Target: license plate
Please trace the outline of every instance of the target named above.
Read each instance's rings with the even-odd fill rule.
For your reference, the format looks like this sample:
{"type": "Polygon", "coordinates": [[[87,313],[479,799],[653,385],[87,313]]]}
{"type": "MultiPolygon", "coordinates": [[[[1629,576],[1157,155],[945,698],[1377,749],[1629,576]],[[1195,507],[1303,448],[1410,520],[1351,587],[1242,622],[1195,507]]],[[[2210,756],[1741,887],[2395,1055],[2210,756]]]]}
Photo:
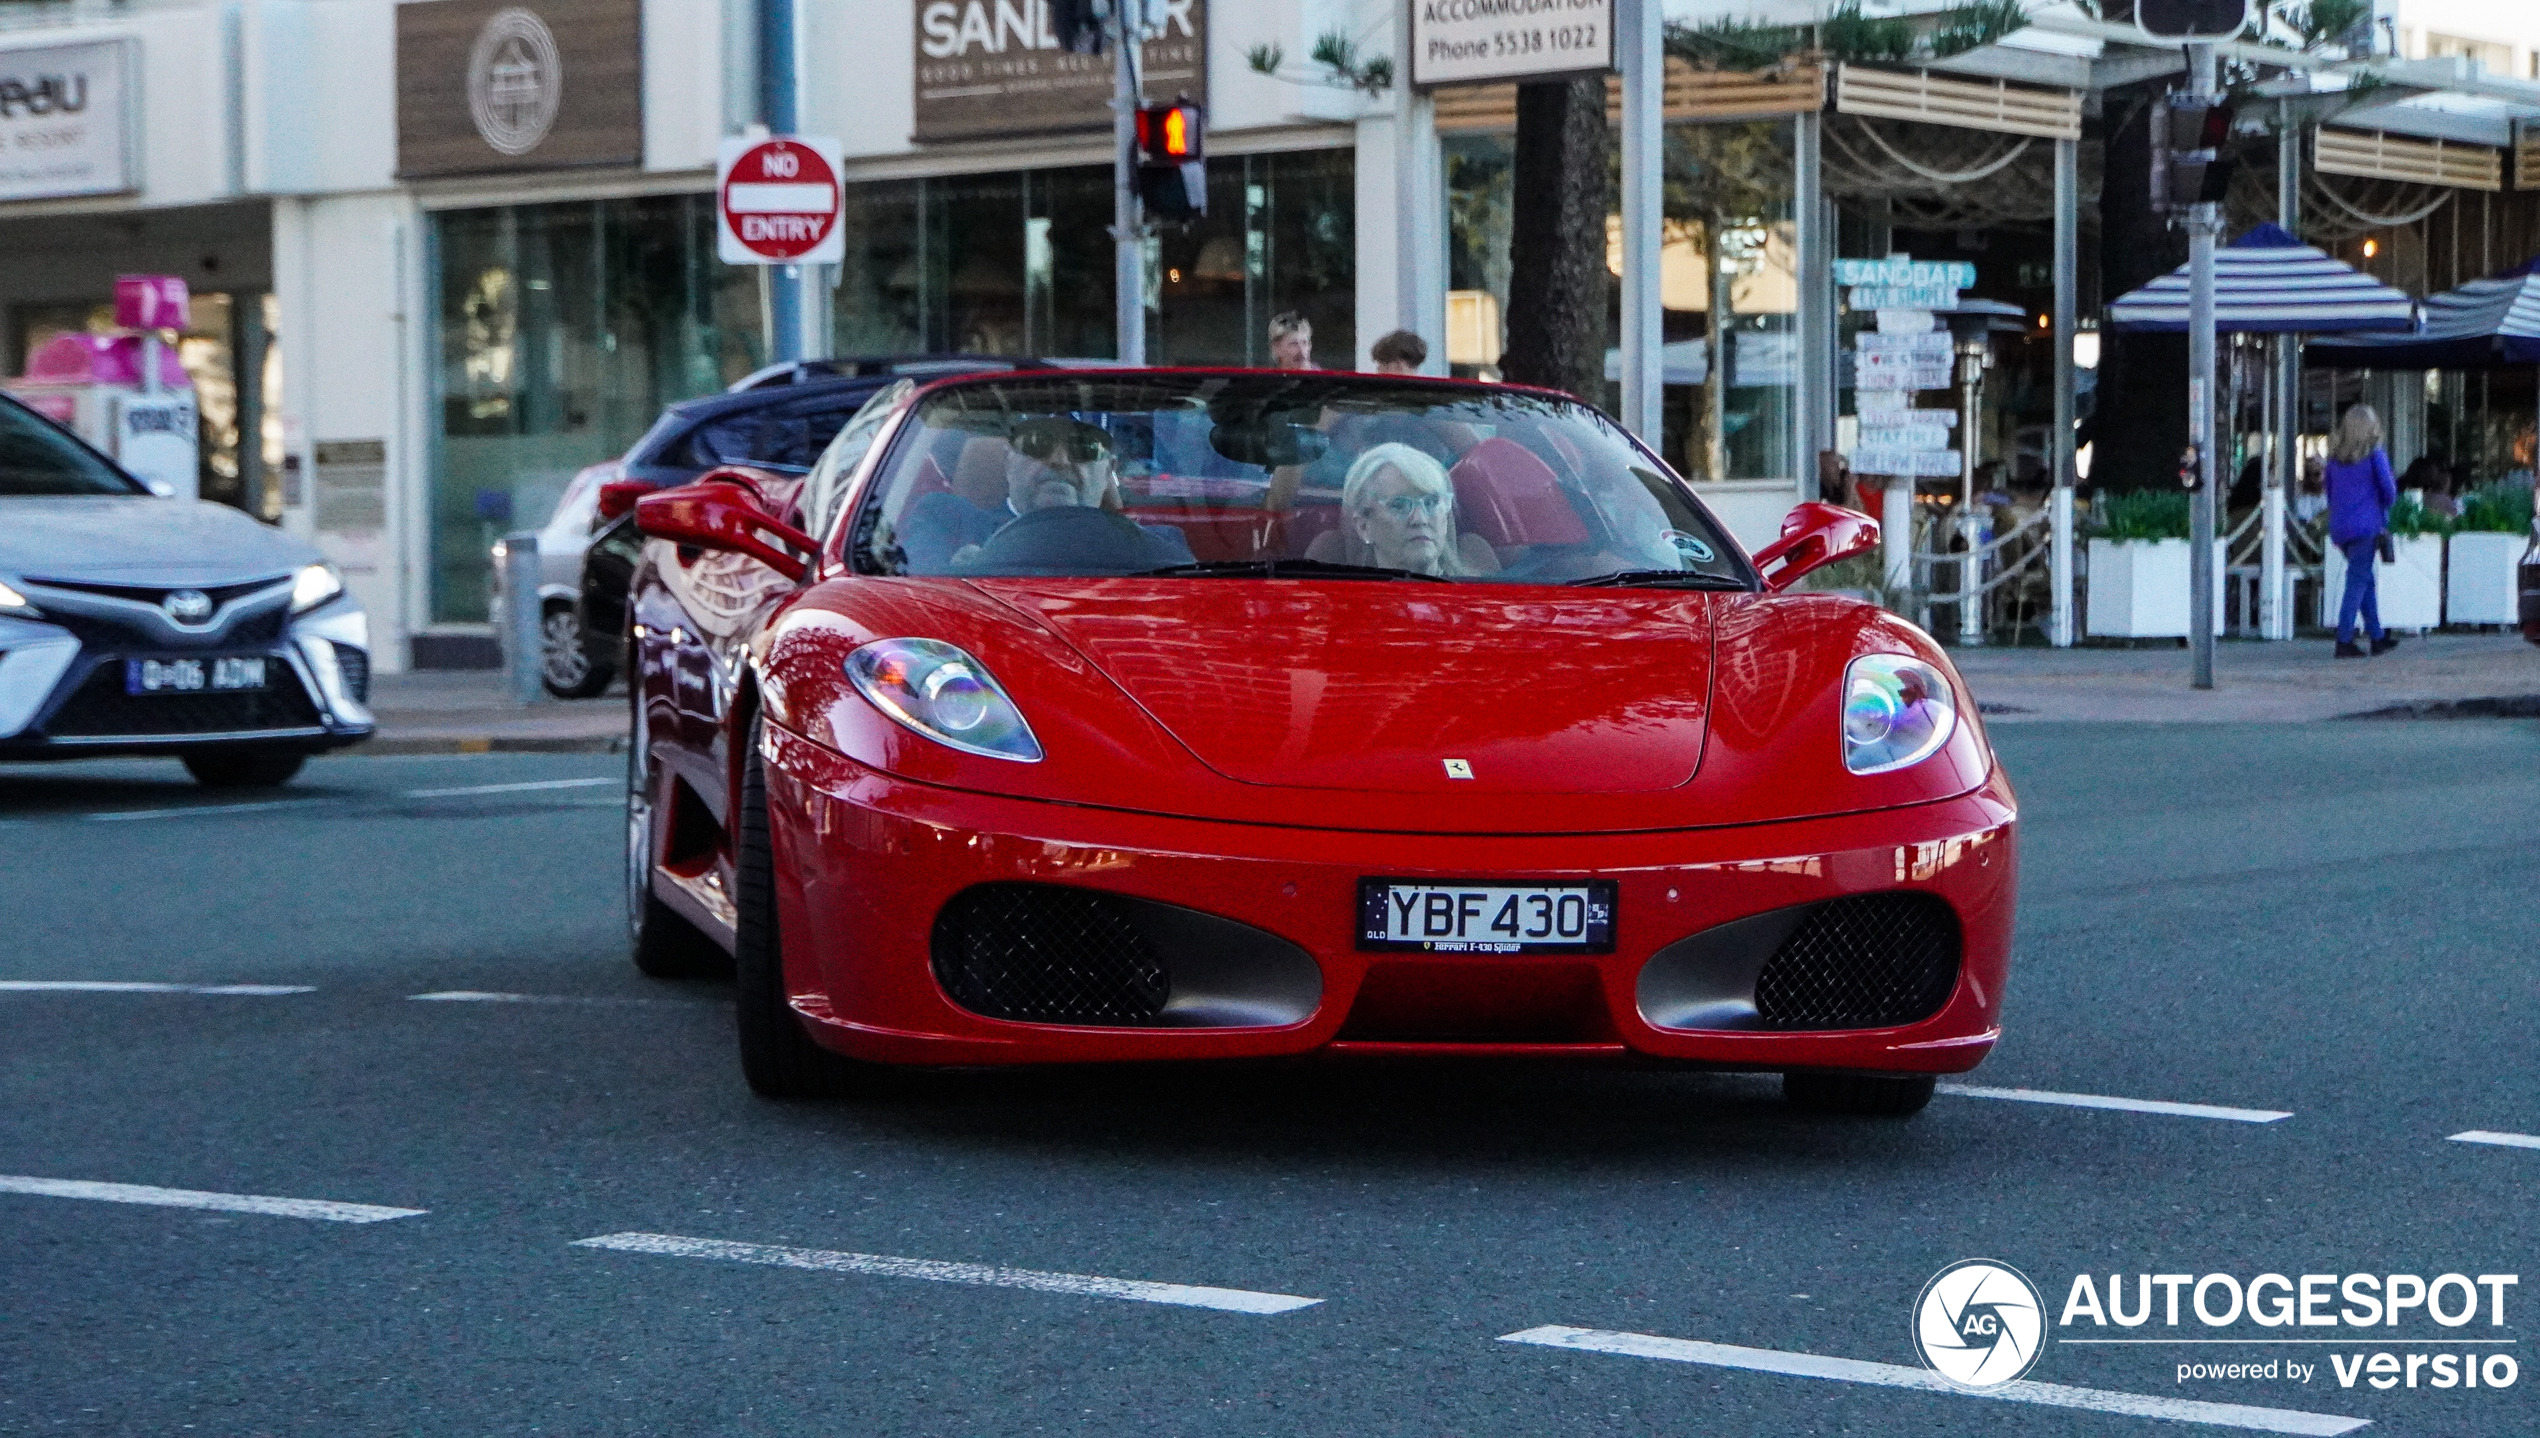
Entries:
{"type": "Polygon", "coordinates": [[[1520,883],[1361,878],[1359,950],[1483,954],[1593,954],[1613,952],[1617,885],[1613,881],[1595,880],[1564,883],[1520,883]]]}
{"type": "Polygon", "coordinates": [[[231,656],[125,660],[126,689],[129,696],[257,690],[267,687],[268,658],[231,656]]]}

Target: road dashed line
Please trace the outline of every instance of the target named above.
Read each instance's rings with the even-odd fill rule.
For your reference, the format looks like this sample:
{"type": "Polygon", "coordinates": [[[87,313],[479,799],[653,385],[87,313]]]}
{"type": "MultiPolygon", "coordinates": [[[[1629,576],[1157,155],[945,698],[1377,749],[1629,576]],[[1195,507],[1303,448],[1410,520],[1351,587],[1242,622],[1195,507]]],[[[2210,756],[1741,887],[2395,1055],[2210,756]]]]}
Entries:
{"type": "Polygon", "coordinates": [[[2540,1136],[2506,1132],[2472,1130],[2450,1135],[2447,1141],[2520,1148],[2540,1149],[2540,1136]]]}
{"type": "Polygon", "coordinates": [[[231,996],[277,996],[317,992],[315,986],[249,984],[200,985],[153,982],[0,980],[0,992],[76,992],[155,993],[231,996]]]}
{"type": "Polygon", "coordinates": [[[425,1214],[426,1210],[308,1199],[177,1189],[132,1184],[0,1174],[0,1192],[163,1207],[232,1212],[350,1223],[371,1223],[425,1214]]]}
{"type": "Polygon", "coordinates": [[[641,996],[559,995],[460,990],[420,993],[407,996],[410,1002],[457,1002],[609,1006],[638,1005],[696,1007],[709,1006],[713,1001],[641,996]]]}
{"type": "Polygon", "coordinates": [[[2263,1124],[2276,1122],[2294,1116],[2291,1112],[2016,1088],[2001,1088],[1954,1084],[1939,1084],[1936,1091],[1953,1096],[2067,1106],[2263,1124]]]}
{"type": "Polygon", "coordinates": [[[2371,1420],[2295,1410],[2209,1402],[2017,1380],[1980,1388],[1961,1386],[1928,1369],[1632,1333],[1544,1325],[1503,1336],[1500,1341],[1945,1394],[2286,1434],[2341,1435],[2366,1427],[2371,1420]]]}
{"type": "Polygon", "coordinates": [[[907,1278],[964,1285],[1011,1288],[1270,1316],[1321,1304],[1323,1300],[1310,1297],[860,1253],[753,1244],[630,1231],[580,1240],[572,1246],[674,1257],[705,1258],[808,1270],[907,1278]]]}

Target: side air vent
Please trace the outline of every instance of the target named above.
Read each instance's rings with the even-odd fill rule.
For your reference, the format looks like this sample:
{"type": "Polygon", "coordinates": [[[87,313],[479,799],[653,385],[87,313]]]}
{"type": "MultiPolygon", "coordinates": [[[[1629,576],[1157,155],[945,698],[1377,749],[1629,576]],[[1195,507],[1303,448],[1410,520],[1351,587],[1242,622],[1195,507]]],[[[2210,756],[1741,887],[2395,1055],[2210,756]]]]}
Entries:
{"type": "Polygon", "coordinates": [[[945,905],[932,928],[932,964],[936,980],[956,1005],[985,1017],[1019,1022],[1124,1027],[1256,1027],[1292,1025],[1311,1017],[1321,997],[1321,970],[1303,949],[1273,934],[1199,911],[1127,896],[1061,885],[993,882],[964,890],[945,905]]]}
{"type": "Polygon", "coordinates": [[[1938,1012],[1955,988],[1960,963],[1960,933],[1955,914],[1944,901],[1925,893],[1892,892],[1836,900],[1814,906],[1764,965],[1756,982],[1755,1006],[1763,1027],[1780,1030],[1827,1030],[1888,1027],[1920,1021],[1938,1012]]]}

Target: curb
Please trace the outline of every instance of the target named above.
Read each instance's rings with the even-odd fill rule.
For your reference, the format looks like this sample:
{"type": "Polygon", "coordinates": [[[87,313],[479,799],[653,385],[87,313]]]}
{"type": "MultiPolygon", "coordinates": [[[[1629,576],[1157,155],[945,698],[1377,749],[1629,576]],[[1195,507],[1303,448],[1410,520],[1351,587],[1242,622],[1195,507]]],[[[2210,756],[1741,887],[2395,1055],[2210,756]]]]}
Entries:
{"type": "Polygon", "coordinates": [[[2413,701],[2337,716],[2349,720],[2398,720],[2488,718],[2540,718],[2540,694],[2448,700],[2429,700],[2413,701]]]}
{"type": "Polygon", "coordinates": [[[626,742],[623,736],[453,736],[377,736],[357,746],[350,752],[386,756],[419,755],[462,755],[496,753],[622,753],[626,742]]]}

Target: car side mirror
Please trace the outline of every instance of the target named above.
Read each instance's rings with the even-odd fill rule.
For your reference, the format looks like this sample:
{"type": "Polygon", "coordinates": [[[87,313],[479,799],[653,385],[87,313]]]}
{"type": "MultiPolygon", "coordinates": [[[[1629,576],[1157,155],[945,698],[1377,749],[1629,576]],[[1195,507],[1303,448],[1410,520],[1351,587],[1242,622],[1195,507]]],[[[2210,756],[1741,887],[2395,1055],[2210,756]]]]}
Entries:
{"type": "Polygon", "coordinates": [[[657,490],[658,486],[641,481],[619,480],[605,483],[601,486],[596,507],[597,514],[602,522],[611,522],[634,509],[638,501],[657,490]]]}
{"type": "Polygon", "coordinates": [[[1872,549],[1880,542],[1880,524],[1867,514],[1827,503],[1809,502],[1796,505],[1783,521],[1780,537],[1752,557],[1767,589],[1779,593],[1805,574],[1872,549]]]}
{"type": "Polygon", "coordinates": [[[645,535],[703,549],[741,554],[765,564],[798,583],[808,575],[819,546],[810,536],[764,514],[757,495],[740,483],[712,478],[644,495],[634,506],[637,527],[645,535]]]}

